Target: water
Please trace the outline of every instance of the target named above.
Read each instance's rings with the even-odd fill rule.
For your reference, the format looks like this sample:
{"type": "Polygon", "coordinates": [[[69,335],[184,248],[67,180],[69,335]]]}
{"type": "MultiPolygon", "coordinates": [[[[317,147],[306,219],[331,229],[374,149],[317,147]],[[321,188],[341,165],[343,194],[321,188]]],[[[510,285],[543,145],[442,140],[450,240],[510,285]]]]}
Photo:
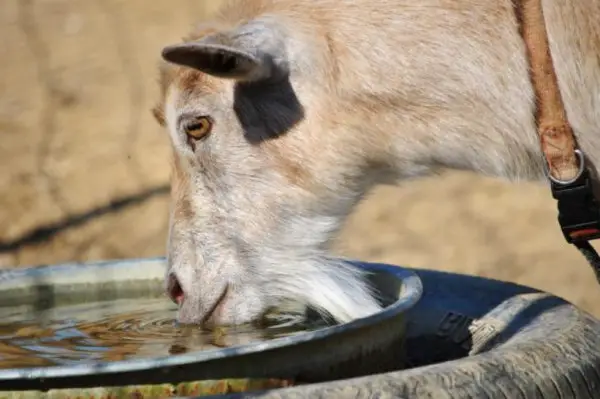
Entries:
{"type": "Polygon", "coordinates": [[[289,315],[270,326],[262,329],[246,326],[223,330],[204,331],[194,326],[180,326],[175,322],[176,306],[163,298],[150,299],[125,299],[58,307],[36,312],[29,306],[17,306],[9,308],[0,308],[0,369],[15,368],[43,367],[59,365],[70,365],[101,361],[105,362],[153,357],[202,350],[207,350],[268,340],[283,336],[289,336],[324,326],[317,323],[308,323],[300,320],[298,315],[289,315]]]}

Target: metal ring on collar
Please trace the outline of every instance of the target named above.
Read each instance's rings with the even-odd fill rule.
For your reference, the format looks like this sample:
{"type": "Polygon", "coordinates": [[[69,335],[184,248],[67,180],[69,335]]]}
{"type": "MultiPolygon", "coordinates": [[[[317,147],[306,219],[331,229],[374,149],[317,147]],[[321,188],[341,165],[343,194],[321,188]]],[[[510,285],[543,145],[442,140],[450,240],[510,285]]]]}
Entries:
{"type": "Polygon", "coordinates": [[[552,175],[550,172],[549,167],[547,163],[545,165],[546,169],[546,173],[549,179],[553,182],[557,184],[564,185],[568,185],[573,183],[578,180],[581,176],[584,170],[585,166],[585,158],[583,152],[579,149],[573,150],[577,156],[579,160],[579,166],[577,174],[572,179],[566,180],[561,180],[554,177],[552,175]]]}

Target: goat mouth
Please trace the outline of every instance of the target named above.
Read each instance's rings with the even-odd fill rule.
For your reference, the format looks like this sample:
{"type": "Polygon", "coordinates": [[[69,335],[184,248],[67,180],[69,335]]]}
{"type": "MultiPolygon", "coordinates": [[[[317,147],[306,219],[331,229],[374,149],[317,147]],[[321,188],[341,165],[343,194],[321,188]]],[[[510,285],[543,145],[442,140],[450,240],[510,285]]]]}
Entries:
{"type": "Polygon", "coordinates": [[[222,306],[225,302],[229,291],[229,284],[226,284],[221,294],[213,304],[208,310],[201,320],[201,324],[203,327],[210,328],[215,326],[215,318],[222,310],[222,306]]]}
{"type": "MultiPolygon", "coordinates": [[[[214,318],[222,311],[222,307],[227,297],[229,290],[229,284],[226,284],[221,293],[217,298],[210,306],[200,320],[198,324],[203,327],[211,328],[216,325],[214,318]]],[[[177,277],[174,273],[170,273],[167,282],[167,294],[173,303],[177,304],[181,310],[181,308],[185,300],[185,293],[177,277]]]]}

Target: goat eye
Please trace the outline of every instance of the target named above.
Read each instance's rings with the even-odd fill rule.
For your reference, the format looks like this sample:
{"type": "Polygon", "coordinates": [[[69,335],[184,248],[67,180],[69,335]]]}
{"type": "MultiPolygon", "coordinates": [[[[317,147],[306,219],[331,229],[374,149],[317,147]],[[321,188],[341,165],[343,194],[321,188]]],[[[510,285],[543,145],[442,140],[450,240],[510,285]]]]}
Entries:
{"type": "Polygon", "coordinates": [[[189,140],[200,140],[206,137],[210,132],[212,128],[213,123],[210,117],[206,116],[201,116],[189,121],[184,127],[185,132],[189,140]]]}

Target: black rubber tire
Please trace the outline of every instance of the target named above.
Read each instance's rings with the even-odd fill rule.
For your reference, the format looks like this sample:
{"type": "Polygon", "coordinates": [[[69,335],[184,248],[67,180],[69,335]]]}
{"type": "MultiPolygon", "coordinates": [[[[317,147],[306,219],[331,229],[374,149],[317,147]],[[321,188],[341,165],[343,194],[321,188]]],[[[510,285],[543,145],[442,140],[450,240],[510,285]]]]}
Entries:
{"type": "Polygon", "coordinates": [[[473,398],[506,399],[573,399],[600,398],[600,321],[560,298],[530,288],[488,279],[456,274],[422,270],[415,270],[423,280],[424,296],[417,306],[410,312],[408,336],[406,345],[411,368],[383,374],[262,392],[217,396],[223,398],[420,398],[445,399],[473,398]]]}

